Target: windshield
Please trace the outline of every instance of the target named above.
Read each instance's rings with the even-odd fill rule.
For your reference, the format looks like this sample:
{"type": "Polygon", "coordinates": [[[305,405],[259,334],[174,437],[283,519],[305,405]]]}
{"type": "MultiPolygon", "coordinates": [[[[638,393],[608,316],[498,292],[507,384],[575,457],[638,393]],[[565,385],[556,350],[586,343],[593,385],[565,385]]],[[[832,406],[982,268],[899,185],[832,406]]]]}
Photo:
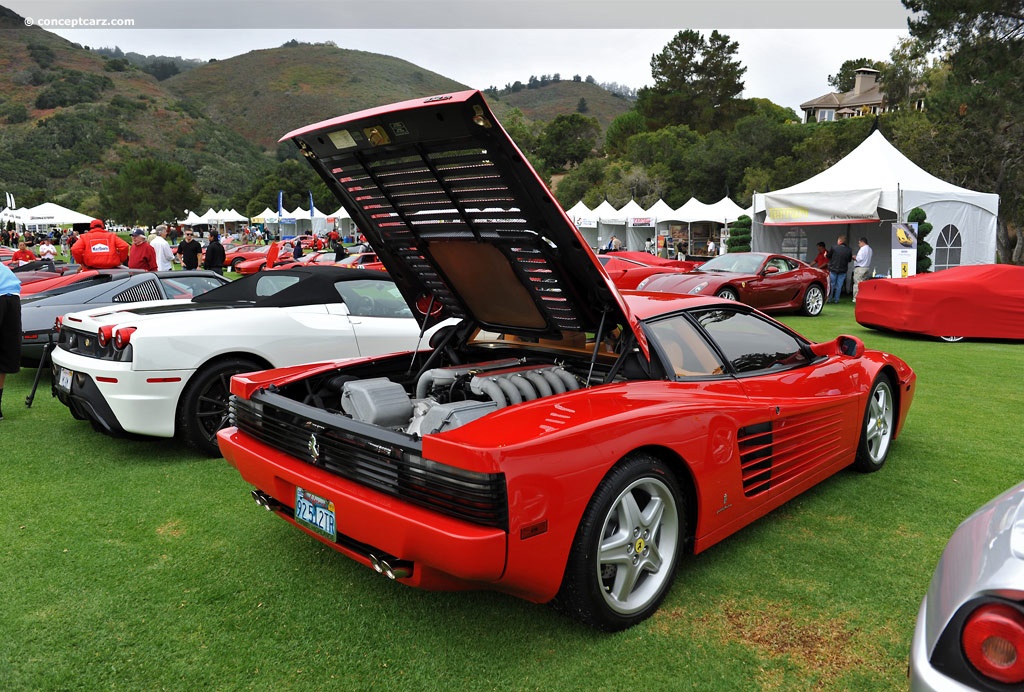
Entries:
{"type": "Polygon", "coordinates": [[[728,272],[748,274],[758,273],[764,258],[760,255],[740,253],[720,255],[702,264],[696,271],[701,272],[728,272]]]}

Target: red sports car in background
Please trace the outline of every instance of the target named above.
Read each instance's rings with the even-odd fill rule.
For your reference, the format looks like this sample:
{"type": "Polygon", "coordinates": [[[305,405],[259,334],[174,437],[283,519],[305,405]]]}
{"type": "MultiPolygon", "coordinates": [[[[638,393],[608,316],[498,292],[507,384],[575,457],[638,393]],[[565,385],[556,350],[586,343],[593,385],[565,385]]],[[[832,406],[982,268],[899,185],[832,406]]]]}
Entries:
{"type": "Polygon", "coordinates": [[[292,259],[289,261],[277,262],[272,269],[276,270],[280,269],[293,268],[297,266],[340,265],[336,260],[336,253],[333,251],[324,252],[320,251],[309,251],[298,260],[292,259]]]}
{"type": "Polygon", "coordinates": [[[1005,264],[955,266],[935,273],[920,274],[905,278],[873,279],[861,282],[855,306],[855,318],[861,325],[872,328],[937,337],[947,341],[958,341],[964,338],[1024,340],[1024,267],[1005,264]]]}
{"type": "Polygon", "coordinates": [[[231,271],[237,271],[237,266],[242,262],[253,259],[258,259],[265,256],[268,246],[250,245],[240,245],[236,246],[225,246],[225,256],[224,267],[230,268],[231,271]]]}
{"type": "MultiPolygon", "coordinates": [[[[566,613],[602,630],[621,630],[653,615],[668,592],[681,559],[704,550],[845,467],[868,473],[882,468],[907,415],[915,390],[915,374],[905,362],[848,336],[816,344],[747,305],[706,295],[679,295],[618,291],[574,225],[494,117],[480,92],[468,91],[412,101],[319,123],[289,135],[358,224],[425,330],[447,318],[460,320],[434,333],[428,350],[239,374],[232,378],[232,426],[218,432],[220,451],[251,485],[257,503],[344,555],[406,585],[436,589],[493,588],[536,602],[554,602],[566,613]]],[[[272,571],[280,561],[264,552],[259,558],[272,571]]]]}
{"type": "Polygon", "coordinates": [[[743,252],[718,255],[688,274],[662,274],[650,277],[638,285],[638,290],[690,294],[712,295],[741,302],[767,312],[800,310],[804,315],[815,316],[821,313],[828,291],[828,273],[799,260],[783,255],[764,253],[743,252]]]}
{"type": "Polygon", "coordinates": [[[648,253],[624,251],[625,252],[611,252],[599,255],[599,260],[617,287],[621,289],[635,289],[641,281],[651,276],[668,272],[677,272],[684,273],[689,272],[700,266],[701,262],[686,260],[672,260],[658,257],[648,253]]]}
{"type": "Polygon", "coordinates": [[[233,265],[233,271],[243,275],[252,274],[267,268],[267,255],[273,246],[278,246],[278,259],[274,262],[274,266],[283,266],[294,261],[292,241],[276,241],[268,245],[259,247],[252,251],[252,258],[243,260],[233,265]]]}
{"type": "Polygon", "coordinates": [[[385,267],[378,257],[376,253],[370,252],[352,254],[342,259],[338,264],[342,266],[348,266],[356,268],[386,271],[385,267]]]}

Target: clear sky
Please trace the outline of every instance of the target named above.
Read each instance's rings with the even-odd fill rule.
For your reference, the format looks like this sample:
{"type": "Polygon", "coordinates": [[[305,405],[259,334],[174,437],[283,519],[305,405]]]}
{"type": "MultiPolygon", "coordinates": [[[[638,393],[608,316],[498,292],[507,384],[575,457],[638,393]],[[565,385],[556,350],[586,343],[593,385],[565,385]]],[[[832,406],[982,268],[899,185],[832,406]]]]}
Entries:
{"type": "Polygon", "coordinates": [[[518,80],[525,83],[531,75],[593,76],[596,81],[638,88],[651,83],[650,61],[681,29],[694,28],[707,35],[715,28],[739,43],[738,60],[746,67],[744,96],[765,98],[798,111],[799,104],[831,91],[826,79],[850,58],[886,60],[900,39],[907,36],[906,12],[899,0],[679,0],[361,0],[53,0],[0,0],[29,22],[75,42],[93,47],[119,47],[126,52],[203,59],[223,59],[258,49],[276,47],[292,39],[305,42],[333,41],[339,47],[392,55],[475,88],[500,87],[518,80]]]}

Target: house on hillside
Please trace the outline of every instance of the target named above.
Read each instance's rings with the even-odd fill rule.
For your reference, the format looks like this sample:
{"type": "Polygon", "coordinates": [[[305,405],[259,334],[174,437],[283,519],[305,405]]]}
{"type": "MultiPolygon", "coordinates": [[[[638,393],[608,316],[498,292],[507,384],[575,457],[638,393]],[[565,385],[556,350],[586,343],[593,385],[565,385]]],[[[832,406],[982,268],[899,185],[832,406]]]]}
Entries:
{"type": "Polygon", "coordinates": [[[804,103],[800,107],[804,114],[804,123],[825,122],[866,115],[876,115],[886,111],[887,100],[878,83],[879,71],[866,67],[862,67],[855,71],[855,85],[853,90],[843,93],[830,93],[804,103]]]}

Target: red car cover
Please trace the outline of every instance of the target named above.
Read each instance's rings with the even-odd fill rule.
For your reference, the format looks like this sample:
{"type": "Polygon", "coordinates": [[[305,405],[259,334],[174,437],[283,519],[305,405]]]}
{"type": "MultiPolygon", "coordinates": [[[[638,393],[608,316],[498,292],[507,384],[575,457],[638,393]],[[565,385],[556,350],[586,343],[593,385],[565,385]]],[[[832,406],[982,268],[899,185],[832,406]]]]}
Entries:
{"type": "Polygon", "coordinates": [[[855,316],[858,323],[868,327],[940,337],[954,337],[1008,339],[1024,339],[1024,266],[993,264],[954,267],[933,273],[921,274],[906,278],[868,280],[861,283],[855,307],[855,316]]]}

